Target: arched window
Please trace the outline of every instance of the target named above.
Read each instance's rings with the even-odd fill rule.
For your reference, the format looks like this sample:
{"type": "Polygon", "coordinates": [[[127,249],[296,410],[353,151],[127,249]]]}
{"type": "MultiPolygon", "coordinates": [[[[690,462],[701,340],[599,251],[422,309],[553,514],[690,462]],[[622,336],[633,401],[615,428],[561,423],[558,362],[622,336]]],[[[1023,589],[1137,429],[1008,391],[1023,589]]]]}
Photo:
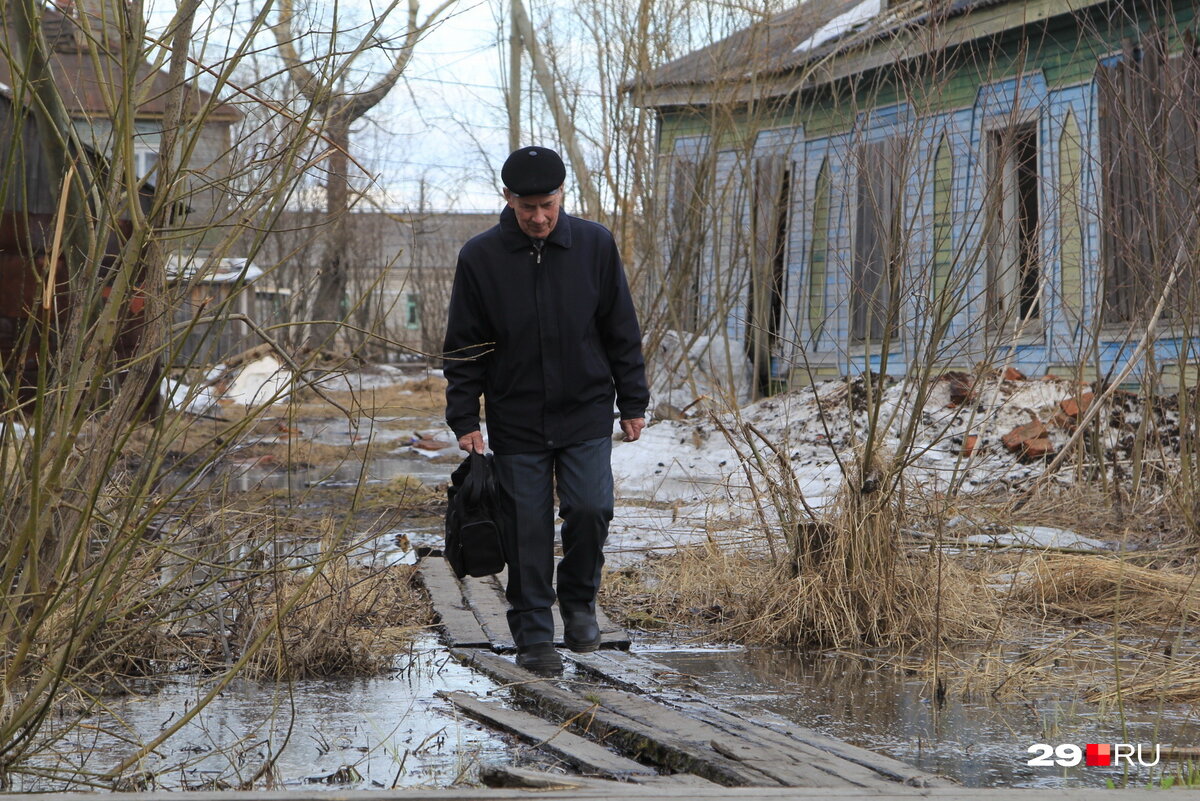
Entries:
{"type": "Polygon", "coordinates": [[[950,283],[954,259],[952,227],[952,204],[953,158],[948,138],[943,133],[935,155],[933,179],[933,270],[932,300],[940,316],[951,300],[943,297],[950,283]]]}
{"type": "Polygon", "coordinates": [[[1058,144],[1059,247],[1060,259],[1060,304],[1069,322],[1074,325],[1079,323],[1082,317],[1083,261],[1083,227],[1081,222],[1080,195],[1082,156],[1080,131],[1073,112],[1068,112],[1064,122],[1058,144]]]}
{"type": "Polygon", "coordinates": [[[813,209],[812,242],[809,254],[808,289],[808,313],[810,340],[814,345],[820,340],[826,315],[826,289],[828,274],[829,234],[832,190],[828,156],[823,161],[818,174],[813,209]]]}

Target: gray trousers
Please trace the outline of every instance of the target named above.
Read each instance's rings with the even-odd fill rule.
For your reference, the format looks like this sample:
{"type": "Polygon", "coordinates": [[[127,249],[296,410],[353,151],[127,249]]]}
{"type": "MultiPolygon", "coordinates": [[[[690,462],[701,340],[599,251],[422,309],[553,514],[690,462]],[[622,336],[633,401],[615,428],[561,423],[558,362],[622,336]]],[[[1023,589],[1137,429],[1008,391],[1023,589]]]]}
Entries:
{"type": "Polygon", "coordinates": [[[564,556],[558,567],[557,596],[562,611],[593,610],[604,560],[602,551],[614,507],[611,455],[612,439],[605,437],[551,450],[507,455],[495,454],[493,470],[498,482],[508,570],[507,598],[511,607],[507,619],[516,644],[520,646],[554,640],[554,629],[551,608],[556,598],[554,582],[554,490],[557,485],[564,556]]]}

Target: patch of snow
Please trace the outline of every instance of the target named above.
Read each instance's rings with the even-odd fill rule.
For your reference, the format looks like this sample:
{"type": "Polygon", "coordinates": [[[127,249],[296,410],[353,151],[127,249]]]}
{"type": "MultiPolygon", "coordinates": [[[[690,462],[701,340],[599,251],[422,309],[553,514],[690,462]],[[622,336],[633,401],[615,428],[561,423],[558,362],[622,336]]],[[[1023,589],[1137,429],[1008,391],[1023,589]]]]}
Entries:
{"type": "Polygon", "coordinates": [[[187,257],[175,254],[168,258],[165,267],[168,278],[177,281],[182,280],[215,283],[225,283],[239,281],[252,282],[263,275],[264,271],[245,258],[231,257],[210,259],[187,257]]]}
{"type": "MultiPolygon", "coordinates": [[[[1046,462],[1020,459],[1001,444],[1001,436],[1036,417],[1046,425],[1052,445],[1060,448],[1069,436],[1069,425],[1061,422],[1059,402],[1080,392],[1077,383],[1063,378],[1006,382],[995,376],[979,382],[973,399],[960,406],[950,406],[948,381],[938,381],[923,396],[905,382],[873,387],[881,395],[878,437],[887,446],[896,448],[911,435],[912,448],[905,476],[928,491],[940,491],[955,480],[966,492],[1021,486],[1041,474],[1046,462]],[[967,436],[977,437],[969,456],[961,453],[967,436]]],[[[779,483],[779,453],[787,462],[810,506],[820,509],[834,497],[842,481],[842,466],[865,439],[871,421],[866,410],[865,387],[861,378],[848,383],[841,379],[783,393],[748,405],[718,418],[733,432],[748,423],[763,436],[751,435],[769,467],[765,478],[745,442],[738,443],[759,492],[779,483]]],[[[660,421],[648,426],[638,443],[616,443],[613,454],[614,475],[620,497],[691,503],[743,502],[749,495],[745,466],[709,415],[689,419],[660,421]]],[[[1103,437],[1106,447],[1120,449],[1141,406],[1126,398],[1128,409],[1115,407],[1103,437]]],[[[1170,415],[1164,412],[1154,425],[1163,430],[1170,429],[1170,415]]],[[[1103,547],[1103,543],[1087,542],[1074,538],[1079,547],[1103,547]]]]}
{"type": "Polygon", "coordinates": [[[17,440],[23,439],[27,436],[28,430],[24,425],[14,421],[7,421],[0,425],[0,439],[6,439],[11,438],[17,440]]]}
{"type": "Polygon", "coordinates": [[[856,27],[876,17],[882,10],[882,0],[865,0],[845,13],[835,18],[820,28],[809,38],[794,48],[793,52],[800,53],[809,51],[850,31],[856,27]]]}
{"type": "Polygon", "coordinates": [[[227,400],[246,406],[285,402],[289,395],[294,378],[291,370],[284,367],[273,355],[266,355],[243,366],[225,392],[223,397],[227,400]]]}
{"type": "Polygon", "coordinates": [[[169,408],[193,414],[207,414],[217,405],[218,393],[210,386],[190,386],[167,376],[160,386],[160,393],[169,408]]]}
{"type": "Polygon", "coordinates": [[[702,395],[742,404],[751,397],[751,372],[750,365],[741,347],[724,337],[701,336],[671,330],[664,334],[650,360],[655,367],[651,379],[652,410],[666,404],[682,411],[702,395]]]}
{"type": "Polygon", "coordinates": [[[970,535],[964,539],[968,542],[1002,545],[1014,545],[1033,548],[1064,548],[1097,551],[1112,550],[1112,544],[1097,539],[1085,536],[1073,531],[1047,526],[1014,526],[1010,530],[970,535]]]}
{"type": "Polygon", "coordinates": [[[351,372],[330,373],[317,377],[313,382],[330,391],[361,391],[393,387],[410,381],[423,380],[424,374],[414,376],[412,372],[391,364],[372,364],[351,372]]]}

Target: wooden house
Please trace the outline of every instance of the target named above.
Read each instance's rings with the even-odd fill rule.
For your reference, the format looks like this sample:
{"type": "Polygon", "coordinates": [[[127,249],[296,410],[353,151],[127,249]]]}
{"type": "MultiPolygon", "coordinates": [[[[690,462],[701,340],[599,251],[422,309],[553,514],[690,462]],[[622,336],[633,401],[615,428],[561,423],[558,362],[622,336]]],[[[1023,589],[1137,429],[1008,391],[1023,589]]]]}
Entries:
{"type": "MultiPolygon", "coordinates": [[[[366,353],[382,361],[409,358],[420,353],[434,359],[440,353],[445,334],[446,314],[459,249],[468,239],[498,223],[498,213],[352,211],[345,221],[351,232],[349,250],[343,255],[349,275],[345,304],[352,329],[346,336],[360,336],[366,353]]],[[[323,257],[322,243],[332,227],[328,215],[321,212],[285,212],[274,221],[254,260],[270,272],[269,278],[256,284],[260,318],[273,323],[308,319],[305,301],[311,302],[309,289],[323,257]]]]}
{"type": "MultiPolygon", "coordinates": [[[[34,379],[42,336],[48,335],[53,348],[55,328],[65,320],[73,299],[84,288],[67,286],[62,265],[48,265],[58,189],[51,180],[40,137],[30,109],[31,98],[20,74],[7,59],[8,47],[0,51],[0,150],[6,166],[0,175],[0,342],[0,364],[8,378],[25,375],[27,384],[34,379]],[[47,290],[47,276],[56,275],[54,289],[47,290]]],[[[48,69],[94,170],[104,173],[115,148],[132,143],[136,173],[148,181],[139,187],[144,212],[156,177],[154,172],[169,86],[166,74],[140,62],[132,81],[128,83],[113,55],[82,36],[78,16],[95,10],[88,1],[42,8],[42,31],[49,48],[48,69]],[[137,87],[144,99],[133,108],[133,143],[115,142],[111,106],[119,100],[127,84],[137,87]]],[[[190,156],[183,180],[186,215],[172,246],[183,248],[193,258],[204,258],[206,245],[214,238],[214,221],[229,217],[218,178],[229,171],[226,165],[232,140],[231,127],[242,115],[232,107],[214,103],[190,156]]],[[[135,296],[122,315],[122,330],[117,342],[117,359],[134,348],[143,323],[144,299],[135,296]]],[[[127,215],[122,215],[105,249],[107,254],[96,274],[102,282],[131,230],[127,215]]],[[[194,113],[212,101],[209,94],[196,90],[189,93],[184,110],[194,113]]],[[[9,41],[16,35],[4,16],[0,31],[9,41]]]]}
{"type": "Polygon", "coordinates": [[[701,333],[723,332],[744,345],[755,366],[760,390],[868,370],[900,374],[919,366],[965,368],[980,364],[1011,365],[1025,372],[1112,378],[1129,363],[1128,380],[1160,379],[1169,386],[1194,373],[1200,312],[1196,238],[1200,80],[1194,3],[1092,0],[938,0],[918,3],[872,0],[811,0],[643,75],[629,89],[657,116],[669,314],[676,327],[701,333]]]}

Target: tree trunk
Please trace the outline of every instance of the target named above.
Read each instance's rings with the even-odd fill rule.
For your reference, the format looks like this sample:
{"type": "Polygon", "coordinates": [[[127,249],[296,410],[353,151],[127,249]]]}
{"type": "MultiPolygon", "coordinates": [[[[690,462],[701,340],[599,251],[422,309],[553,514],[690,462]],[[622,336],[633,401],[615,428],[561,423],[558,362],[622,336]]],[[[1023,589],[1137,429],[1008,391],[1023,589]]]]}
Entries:
{"type": "Polygon", "coordinates": [[[349,228],[349,164],[348,160],[350,120],[343,116],[331,120],[326,131],[333,149],[327,162],[326,193],[326,211],[330,224],[329,233],[321,259],[316,294],[312,308],[313,323],[310,327],[307,344],[314,348],[334,348],[338,327],[336,323],[345,317],[344,302],[348,281],[347,270],[350,235],[349,228]]]}

